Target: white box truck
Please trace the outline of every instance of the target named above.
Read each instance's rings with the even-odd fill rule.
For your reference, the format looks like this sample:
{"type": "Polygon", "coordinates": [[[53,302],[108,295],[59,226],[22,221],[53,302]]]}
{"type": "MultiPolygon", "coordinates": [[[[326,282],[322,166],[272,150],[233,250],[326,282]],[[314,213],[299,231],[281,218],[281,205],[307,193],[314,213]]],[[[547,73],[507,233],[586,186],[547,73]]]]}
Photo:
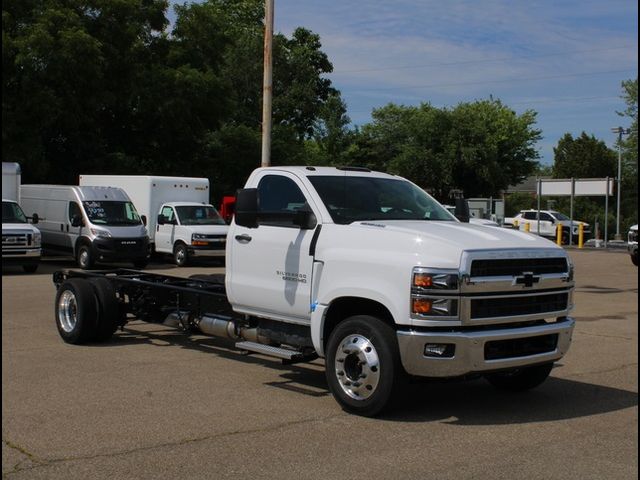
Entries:
{"type": "Polygon", "coordinates": [[[122,189],[109,187],[89,187],[58,185],[22,185],[20,189],[22,202],[26,210],[41,212],[42,217],[39,224],[42,235],[42,245],[45,252],[72,255],[82,269],[91,269],[95,263],[130,262],[137,268],[145,268],[148,262],[148,237],[146,229],[132,202],[122,189]]]}
{"type": "Polygon", "coordinates": [[[139,213],[146,218],[152,251],[172,255],[176,265],[185,266],[192,257],[214,257],[224,259],[228,227],[217,211],[209,202],[209,180],[205,178],[154,176],[96,175],[80,175],[79,184],[85,186],[113,186],[121,188],[129,195],[139,213]]]}
{"type": "Polygon", "coordinates": [[[21,169],[19,163],[7,162],[2,162],[2,260],[3,266],[16,265],[22,266],[23,270],[28,273],[36,272],[41,256],[41,234],[39,229],[28,223],[29,219],[34,224],[38,223],[38,215],[33,212],[29,218],[25,215],[19,203],[20,197],[21,169]]]}
{"type": "Polygon", "coordinates": [[[55,316],[59,333],[66,342],[74,344],[108,340],[120,325],[139,320],[174,326],[187,333],[197,332],[234,340],[241,351],[269,355],[290,363],[324,358],[327,383],[338,403],[348,411],[372,417],[387,408],[411,377],[485,377],[493,386],[510,391],[524,391],[544,383],[555,363],[568,352],[575,323],[570,314],[573,308],[574,266],[566,251],[544,238],[518,231],[472,225],[460,222],[418,186],[399,177],[352,167],[275,167],[257,169],[237,195],[236,214],[229,228],[225,276],[197,275],[187,278],[127,270],[110,272],[57,271],[53,276],[56,287],[55,316]]]}

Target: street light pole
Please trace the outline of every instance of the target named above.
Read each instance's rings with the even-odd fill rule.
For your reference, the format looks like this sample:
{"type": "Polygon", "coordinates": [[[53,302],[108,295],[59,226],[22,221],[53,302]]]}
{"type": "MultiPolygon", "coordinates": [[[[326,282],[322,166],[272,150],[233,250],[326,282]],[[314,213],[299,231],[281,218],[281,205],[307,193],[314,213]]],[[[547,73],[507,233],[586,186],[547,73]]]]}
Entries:
{"type": "Polygon", "coordinates": [[[261,166],[266,167],[270,166],[271,141],[272,117],[272,97],[273,93],[272,76],[272,48],[274,21],[274,0],[265,0],[265,25],[264,48],[264,66],[263,89],[263,104],[262,127],[262,145],[261,166]]]}
{"type": "Polygon", "coordinates": [[[621,197],[621,188],[622,166],[622,135],[630,133],[630,129],[625,129],[622,127],[618,127],[616,128],[612,128],[611,131],[618,134],[618,167],[617,204],[616,227],[616,233],[614,238],[617,240],[621,240],[622,238],[620,232],[620,219],[621,197]]]}

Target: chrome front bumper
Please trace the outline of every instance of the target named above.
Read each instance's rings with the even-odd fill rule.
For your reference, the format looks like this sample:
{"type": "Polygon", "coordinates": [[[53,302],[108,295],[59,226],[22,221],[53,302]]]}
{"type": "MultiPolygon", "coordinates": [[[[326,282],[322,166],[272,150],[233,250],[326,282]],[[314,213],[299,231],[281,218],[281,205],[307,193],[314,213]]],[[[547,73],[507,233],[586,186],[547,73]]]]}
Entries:
{"type": "Polygon", "coordinates": [[[427,377],[453,377],[472,373],[493,371],[555,361],[561,358],[568,351],[575,323],[574,318],[567,317],[552,324],[525,327],[489,330],[450,332],[398,331],[397,335],[402,364],[407,372],[412,375],[427,377]],[[488,342],[529,338],[557,334],[557,346],[551,351],[530,355],[493,359],[485,359],[485,347],[488,342]],[[451,344],[455,346],[455,353],[449,358],[430,357],[424,354],[426,344],[451,344]]]}

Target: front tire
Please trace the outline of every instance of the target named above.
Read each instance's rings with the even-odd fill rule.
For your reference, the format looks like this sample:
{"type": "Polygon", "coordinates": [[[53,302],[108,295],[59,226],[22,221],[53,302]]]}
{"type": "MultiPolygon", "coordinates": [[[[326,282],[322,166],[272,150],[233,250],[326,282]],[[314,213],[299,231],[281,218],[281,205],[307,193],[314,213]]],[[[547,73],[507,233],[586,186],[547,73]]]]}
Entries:
{"type": "Polygon", "coordinates": [[[179,267],[183,267],[187,265],[189,259],[188,256],[188,251],[186,245],[182,243],[178,243],[174,248],[174,263],[179,267]]]}
{"type": "Polygon", "coordinates": [[[97,303],[93,288],[87,280],[76,278],[72,278],[65,281],[57,290],[55,304],[55,312],[56,324],[60,335],[65,342],[72,344],[83,344],[93,339],[96,333],[97,303]]]}
{"type": "Polygon", "coordinates": [[[93,268],[95,261],[89,245],[83,245],[79,247],[77,254],[77,264],[81,269],[86,270],[93,268]]]}
{"type": "Polygon", "coordinates": [[[486,380],[498,389],[514,392],[526,391],[535,388],[544,382],[549,375],[553,367],[553,363],[546,364],[516,369],[512,371],[489,374],[485,376],[486,380]]]}
{"type": "Polygon", "coordinates": [[[347,411],[364,416],[374,416],[384,411],[390,404],[404,382],[405,373],[401,364],[396,335],[392,327],[375,317],[364,315],[357,315],[349,318],[338,325],[331,333],[328,340],[325,371],[330,391],[339,404],[347,411]]]}

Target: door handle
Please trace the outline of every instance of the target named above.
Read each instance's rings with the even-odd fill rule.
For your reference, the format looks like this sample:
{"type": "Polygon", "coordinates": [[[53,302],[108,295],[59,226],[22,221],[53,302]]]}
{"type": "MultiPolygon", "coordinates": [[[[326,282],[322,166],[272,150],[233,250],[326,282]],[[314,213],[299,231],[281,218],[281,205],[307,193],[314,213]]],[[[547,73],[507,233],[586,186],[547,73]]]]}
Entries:
{"type": "Polygon", "coordinates": [[[247,243],[251,241],[252,239],[252,237],[246,234],[241,234],[243,235],[236,235],[235,238],[238,242],[243,243],[247,243]]]}

